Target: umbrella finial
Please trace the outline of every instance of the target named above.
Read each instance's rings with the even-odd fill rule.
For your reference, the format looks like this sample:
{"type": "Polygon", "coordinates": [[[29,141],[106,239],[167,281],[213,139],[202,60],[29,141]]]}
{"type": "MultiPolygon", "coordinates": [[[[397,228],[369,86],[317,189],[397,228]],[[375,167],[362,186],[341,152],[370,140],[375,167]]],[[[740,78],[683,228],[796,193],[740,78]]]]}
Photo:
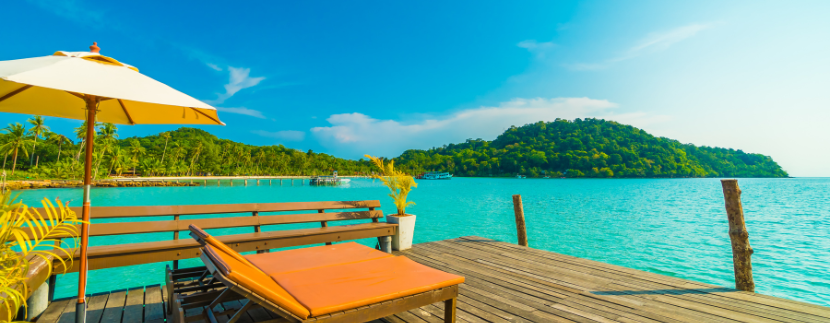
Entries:
{"type": "Polygon", "coordinates": [[[99,53],[100,49],[101,48],[97,46],[97,42],[93,42],[93,45],[89,46],[90,50],[90,52],[95,53],[99,53]]]}

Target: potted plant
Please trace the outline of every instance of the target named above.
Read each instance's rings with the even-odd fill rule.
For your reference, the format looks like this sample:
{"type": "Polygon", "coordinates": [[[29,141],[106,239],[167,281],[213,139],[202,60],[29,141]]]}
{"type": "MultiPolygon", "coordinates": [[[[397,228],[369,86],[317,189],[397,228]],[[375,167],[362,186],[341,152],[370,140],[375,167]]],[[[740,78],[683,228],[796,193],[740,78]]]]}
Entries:
{"type": "Polygon", "coordinates": [[[392,198],[397,209],[397,213],[393,215],[386,215],[387,223],[391,223],[398,224],[398,229],[392,240],[392,246],[393,250],[403,250],[410,249],[412,244],[416,220],[416,216],[405,212],[406,207],[415,203],[407,200],[407,197],[412,188],[418,187],[413,177],[394,169],[394,161],[389,161],[389,163],[384,163],[382,159],[368,155],[364,155],[368,158],[380,169],[380,173],[375,174],[371,177],[381,180],[382,183],[390,189],[390,197],[392,198]]]}
{"type": "Polygon", "coordinates": [[[46,199],[42,200],[46,216],[40,214],[37,210],[29,208],[11,196],[10,191],[0,191],[0,237],[3,241],[0,245],[0,292],[0,322],[8,322],[16,318],[19,308],[24,308],[26,317],[17,317],[17,319],[29,319],[42,313],[48,302],[43,288],[48,289],[48,286],[40,281],[35,282],[33,277],[44,279],[50,276],[54,267],[53,259],[58,259],[62,264],[61,269],[71,268],[72,259],[62,259],[58,254],[74,254],[78,243],[77,238],[80,232],[79,224],[83,223],[69,207],[57,200],[57,208],[46,199]],[[47,264],[43,269],[48,272],[44,275],[29,276],[30,264],[41,260],[47,264]],[[35,300],[36,309],[26,302],[36,292],[30,284],[40,285],[40,298],[35,300]],[[61,238],[60,243],[56,246],[57,238],[61,238]]]}

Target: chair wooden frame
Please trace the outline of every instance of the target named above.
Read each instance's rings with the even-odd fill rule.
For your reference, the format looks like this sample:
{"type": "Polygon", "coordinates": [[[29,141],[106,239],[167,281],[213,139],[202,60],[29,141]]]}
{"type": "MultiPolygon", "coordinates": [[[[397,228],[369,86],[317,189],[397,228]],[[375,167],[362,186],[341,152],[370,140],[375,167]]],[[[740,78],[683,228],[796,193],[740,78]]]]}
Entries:
{"type": "Polygon", "coordinates": [[[454,323],[456,315],[456,305],[458,293],[458,284],[412,295],[343,311],[302,319],[255,293],[229,279],[216,269],[214,262],[202,252],[200,256],[208,271],[216,281],[221,282],[226,288],[222,290],[215,290],[189,295],[184,297],[175,293],[173,301],[174,305],[173,318],[175,323],[185,323],[203,318],[190,319],[185,316],[185,310],[200,307],[204,309],[204,315],[210,323],[217,323],[216,316],[234,313],[227,323],[234,323],[238,320],[249,310],[262,307],[278,315],[283,318],[266,322],[273,322],[308,323],[312,322],[323,323],[347,323],[366,322],[443,301],[445,310],[444,323],[454,323]],[[224,301],[243,299],[248,300],[241,309],[218,312],[214,311],[215,307],[224,301]]]}

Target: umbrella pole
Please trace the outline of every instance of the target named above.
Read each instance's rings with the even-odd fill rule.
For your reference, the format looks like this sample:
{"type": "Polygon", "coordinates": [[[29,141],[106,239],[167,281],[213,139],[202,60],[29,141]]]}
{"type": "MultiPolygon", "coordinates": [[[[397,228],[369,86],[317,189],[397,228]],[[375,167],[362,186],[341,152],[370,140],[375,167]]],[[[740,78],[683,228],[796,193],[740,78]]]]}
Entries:
{"type": "Polygon", "coordinates": [[[87,278],[88,263],[87,258],[87,251],[89,236],[90,207],[91,203],[90,198],[92,159],[94,139],[94,128],[98,97],[90,95],[85,95],[85,99],[88,113],[87,118],[86,143],[84,177],[84,190],[83,199],[82,216],[81,243],[80,260],[78,300],[76,306],[76,323],[85,323],[86,315],[86,306],[85,297],[87,278]]]}

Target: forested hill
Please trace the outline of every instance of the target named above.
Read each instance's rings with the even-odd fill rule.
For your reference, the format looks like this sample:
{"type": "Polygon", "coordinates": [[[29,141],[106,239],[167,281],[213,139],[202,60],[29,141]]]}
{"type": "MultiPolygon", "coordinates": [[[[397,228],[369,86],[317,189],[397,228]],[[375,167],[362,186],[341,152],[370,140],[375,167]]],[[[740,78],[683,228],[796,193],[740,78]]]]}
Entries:
{"type": "Polygon", "coordinates": [[[520,174],[530,177],[709,177],[788,177],[787,172],[768,156],[746,153],[739,150],[683,144],[675,140],[653,136],[638,128],[600,119],[577,119],[573,121],[558,119],[553,122],[539,122],[518,127],[513,126],[493,141],[469,139],[465,142],[427,150],[408,150],[395,160],[396,165],[412,173],[420,173],[426,171],[446,171],[458,176],[513,176],[520,174]]]}
{"type": "MultiPolygon", "coordinates": [[[[110,124],[98,124],[93,155],[93,173],[96,179],[114,175],[135,174],[141,176],[210,175],[330,175],[334,169],[343,175],[366,174],[375,169],[367,160],[349,160],[311,151],[304,152],[279,145],[267,146],[254,146],[219,138],[203,130],[183,127],[177,130],[144,137],[120,138],[117,126],[110,124]]],[[[3,167],[9,171],[9,178],[44,178],[77,179],[83,176],[83,156],[86,146],[83,141],[86,126],[77,127],[74,134],[66,135],[50,132],[47,126],[38,135],[17,122],[0,131],[0,153],[4,154],[3,167]]],[[[37,123],[34,117],[29,123],[37,123]]]]}
{"type": "Polygon", "coordinates": [[[210,174],[219,175],[330,175],[333,170],[338,170],[341,175],[365,174],[372,171],[372,165],[367,161],[361,160],[357,161],[339,158],[323,153],[316,153],[310,150],[305,152],[279,145],[267,146],[254,146],[218,138],[214,135],[199,129],[183,127],[177,130],[140,138],[127,138],[117,141],[121,151],[125,171],[137,166],[136,171],[144,175],[210,174]],[[139,154],[142,147],[145,151],[139,154]]]}

